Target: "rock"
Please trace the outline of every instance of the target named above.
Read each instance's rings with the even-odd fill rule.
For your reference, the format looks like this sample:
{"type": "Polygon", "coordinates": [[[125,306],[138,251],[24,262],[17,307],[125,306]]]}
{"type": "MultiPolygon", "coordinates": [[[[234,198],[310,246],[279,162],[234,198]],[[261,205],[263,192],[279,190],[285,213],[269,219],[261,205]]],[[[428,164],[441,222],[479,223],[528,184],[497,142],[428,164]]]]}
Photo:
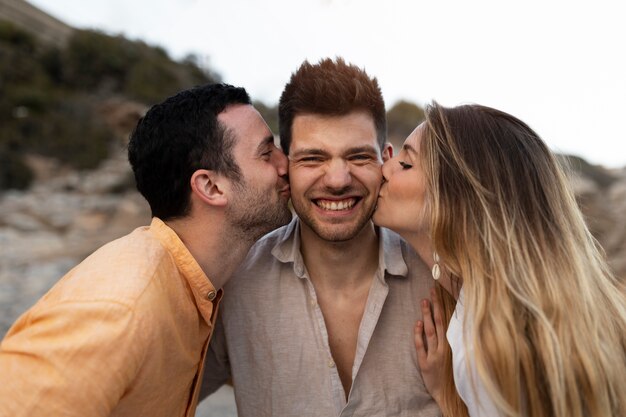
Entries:
{"type": "Polygon", "coordinates": [[[27,213],[21,212],[12,212],[6,214],[2,220],[3,224],[8,227],[14,229],[18,231],[36,231],[41,229],[45,226],[34,217],[27,213]]]}

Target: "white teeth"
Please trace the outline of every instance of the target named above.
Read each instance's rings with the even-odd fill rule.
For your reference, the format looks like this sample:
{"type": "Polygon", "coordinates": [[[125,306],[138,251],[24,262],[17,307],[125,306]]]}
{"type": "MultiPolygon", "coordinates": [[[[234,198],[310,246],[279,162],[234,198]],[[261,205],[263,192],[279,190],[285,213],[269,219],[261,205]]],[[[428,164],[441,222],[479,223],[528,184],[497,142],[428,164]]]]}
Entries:
{"type": "Polygon", "coordinates": [[[337,211],[349,209],[355,204],[356,200],[354,199],[347,199],[349,200],[335,201],[330,202],[328,201],[318,200],[317,205],[324,210],[337,211]]]}

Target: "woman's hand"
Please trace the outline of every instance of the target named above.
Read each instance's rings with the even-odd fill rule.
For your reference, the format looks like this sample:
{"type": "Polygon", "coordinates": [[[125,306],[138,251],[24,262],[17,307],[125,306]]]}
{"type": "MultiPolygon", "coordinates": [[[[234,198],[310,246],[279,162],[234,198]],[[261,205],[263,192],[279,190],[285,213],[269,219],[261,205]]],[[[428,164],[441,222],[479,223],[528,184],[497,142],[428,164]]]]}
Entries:
{"type": "Polygon", "coordinates": [[[431,313],[430,303],[428,299],[421,300],[421,308],[423,315],[423,320],[417,320],[414,331],[414,338],[418,363],[420,367],[423,380],[428,391],[438,404],[441,406],[441,397],[443,385],[443,366],[445,355],[445,347],[447,343],[443,324],[441,304],[436,291],[432,287],[431,292],[433,309],[431,313]]]}

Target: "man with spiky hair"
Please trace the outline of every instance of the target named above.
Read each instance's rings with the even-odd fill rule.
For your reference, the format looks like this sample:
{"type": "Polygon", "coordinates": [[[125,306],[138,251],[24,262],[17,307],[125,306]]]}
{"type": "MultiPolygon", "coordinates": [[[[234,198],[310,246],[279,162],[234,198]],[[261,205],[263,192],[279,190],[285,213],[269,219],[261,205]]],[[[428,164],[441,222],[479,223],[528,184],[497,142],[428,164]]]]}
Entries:
{"type": "Polygon", "coordinates": [[[282,149],[288,154],[293,207],[297,215],[291,223],[263,237],[253,248],[228,285],[214,339],[210,345],[203,389],[205,394],[214,391],[229,378],[233,380],[239,416],[435,416],[441,413],[425,389],[417,363],[413,339],[414,322],[422,317],[418,300],[428,297],[431,284],[427,267],[397,234],[374,226],[370,219],[375,208],[382,178],[381,163],[391,157],[392,150],[386,139],[386,121],[385,106],[378,83],[363,70],[338,58],[311,64],[305,61],[293,75],[283,91],[279,105],[279,120],[282,149]]]}
{"type": "Polygon", "coordinates": [[[0,345],[0,416],[131,416],[194,417],[206,349],[212,334],[224,284],[258,238],[271,230],[288,222],[292,215],[288,207],[287,158],[274,144],[273,135],[243,89],[224,84],[211,84],[182,92],[151,108],[139,122],[131,137],[128,152],[138,189],[149,203],[153,218],[151,224],[102,247],[69,272],[33,307],[17,320],[0,345]]]}

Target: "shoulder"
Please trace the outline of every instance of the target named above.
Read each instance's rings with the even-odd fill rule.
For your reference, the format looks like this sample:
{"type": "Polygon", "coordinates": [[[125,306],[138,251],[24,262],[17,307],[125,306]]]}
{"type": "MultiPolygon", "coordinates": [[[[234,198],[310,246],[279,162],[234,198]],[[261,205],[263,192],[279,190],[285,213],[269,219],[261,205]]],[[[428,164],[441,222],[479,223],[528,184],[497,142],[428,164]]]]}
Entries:
{"type": "Polygon", "coordinates": [[[43,408],[42,404],[56,404],[83,410],[82,414],[88,414],[94,403],[114,405],[124,389],[133,379],[143,360],[146,349],[145,327],[135,319],[133,311],[125,305],[109,301],[66,301],[43,305],[37,305],[25,314],[13,325],[0,345],[0,366],[3,370],[0,383],[0,397],[9,392],[15,398],[19,398],[19,406],[25,415],[39,414],[32,410],[43,408]],[[98,385],[88,383],[98,374],[98,385]]]}
{"type": "Polygon", "coordinates": [[[110,302],[127,305],[132,307],[154,280],[164,273],[176,271],[176,265],[171,255],[150,232],[148,228],[139,228],[129,234],[109,243],[97,250],[66,274],[44,298],[49,302],[79,302],[91,301],[110,302]]]}

